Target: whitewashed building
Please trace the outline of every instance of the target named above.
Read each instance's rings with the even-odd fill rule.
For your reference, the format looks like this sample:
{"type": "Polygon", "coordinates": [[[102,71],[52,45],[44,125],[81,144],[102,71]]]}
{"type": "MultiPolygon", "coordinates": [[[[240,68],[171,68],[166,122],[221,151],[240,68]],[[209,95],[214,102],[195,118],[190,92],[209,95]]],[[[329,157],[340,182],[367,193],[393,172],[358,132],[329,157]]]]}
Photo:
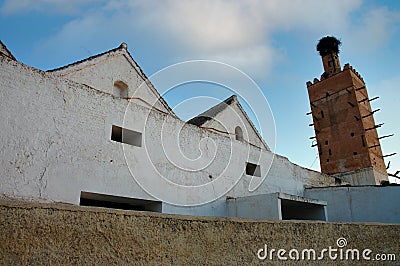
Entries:
{"type": "Polygon", "coordinates": [[[0,131],[0,192],[4,197],[136,210],[154,211],[175,214],[222,216],[235,216],[265,219],[306,219],[327,220],[327,201],[305,197],[305,188],[328,187],[340,184],[342,180],[292,164],[287,158],[272,153],[244,111],[236,96],[232,96],[200,115],[186,122],[177,117],[128,52],[126,44],[106,52],[52,71],[42,71],[19,62],[1,42],[0,75],[0,116],[2,123],[0,131]],[[254,191],[248,188],[256,181],[262,182],[254,191]]]}

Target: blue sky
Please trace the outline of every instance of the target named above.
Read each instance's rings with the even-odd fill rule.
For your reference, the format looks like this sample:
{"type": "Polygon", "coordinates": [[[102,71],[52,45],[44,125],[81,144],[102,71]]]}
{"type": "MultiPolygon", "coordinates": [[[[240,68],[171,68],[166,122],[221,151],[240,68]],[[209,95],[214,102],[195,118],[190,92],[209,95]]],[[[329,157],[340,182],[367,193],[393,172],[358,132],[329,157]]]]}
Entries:
{"type": "MultiPolygon", "coordinates": [[[[276,126],[276,152],[305,167],[319,170],[316,148],[311,148],[309,137],[314,136],[313,129],[307,125],[312,123],[311,117],[306,115],[310,110],[305,82],[319,76],[323,71],[320,57],[315,49],[318,40],[327,35],[333,35],[342,40],[340,58],[342,66],[348,62],[365,78],[370,97],[379,95],[381,99],[371,102],[373,109],[382,109],[375,116],[376,123],[386,123],[378,132],[381,136],[394,133],[395,137],[381,140],[384,155],[400,151],[400,120],[399,116],[400,96],[398,92],[400,81],[399,65],[400,53],[400,1],[373,1],[351,0],[318,1],[278,0],[223,1],[219,0],[187,1],[86,0],[2,0],[0,4],[0,38],[21,62],[45,70],[61,66],[119,46],[123,41],[128,44],[129,51],[148,76],[170,65],[187,60],[199,59],[220,61],[238,68],[255,80],[267,99],[274,115],[276,126]]],[[[222,99],[229,97],[231,92],[219,86],[191,84],[178,88],[165,96],[171,107],[193,96],[210,96],[222,99]]],[[[202,103],[178,110],[182,118],[186,119],[207,109],[207,104],[202,103]]],[[[400,170],[400,154],[386,159],[386,163],[391,160],[390,173],[400,170]]],[[[268,133],[261,132],[268,143],[268,133]]]]}

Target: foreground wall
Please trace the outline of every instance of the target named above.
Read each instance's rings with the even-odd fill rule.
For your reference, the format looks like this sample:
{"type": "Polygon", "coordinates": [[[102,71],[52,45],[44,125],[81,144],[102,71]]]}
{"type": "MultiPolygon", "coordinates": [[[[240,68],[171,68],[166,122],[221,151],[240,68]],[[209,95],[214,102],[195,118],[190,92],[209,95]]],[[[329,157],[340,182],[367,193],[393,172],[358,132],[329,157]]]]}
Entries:
{"type": "MultiPolygon", "coordinates": [[[[198,265],[238,265],[261,264],[256,253],[267,244],[267,249],[284,249],[288,252],[292,249],[314,249],[320,251],[325,248],[338,249],[337,239],[344,237],[338,244],[344,247],[338,250],[357,249],[361,252],[365,249],[371,249],[370,260],[350,261],[343,259],[338,263],[345,264],[349,263],[371,265],[376,254],[385,254],[385,258],[394,253],[398,261],[400,257],[400,225],[327,223],[323,222],[285,222],[179,216],[141,212],[133,212],[68,206],[46,205],[0,201],[0,264],[43,264],[106,265],[117,264],[198,265]]],[[[323,261],[314,262],[320,265],[331,265],[340,259],[331,260],[326,253],[323,261]]],[[[300,260],[292,263],[298,265],[310,265],[309,261],[300,260]]],[[[274,264],[279,264],[277,254],[273,252],[274,264]]],[[[386,265],[391,264],[387,261],[376,265],[386,265]]],[[[263,261],[266,265],[270,262],[268,258],[263,261]]],[[[260,256],[264,255],[262,250],[260,256]]],[[[284,265],[290,264],[286,261],[284,265]]]]}

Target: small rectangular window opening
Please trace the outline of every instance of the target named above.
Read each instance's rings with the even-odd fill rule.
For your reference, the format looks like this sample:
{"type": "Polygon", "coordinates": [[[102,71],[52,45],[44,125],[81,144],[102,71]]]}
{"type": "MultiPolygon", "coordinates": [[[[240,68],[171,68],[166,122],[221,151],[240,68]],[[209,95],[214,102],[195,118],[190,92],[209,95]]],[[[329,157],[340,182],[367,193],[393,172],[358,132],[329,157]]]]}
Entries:
{"type": "Polygon", "coordinates": [[[114,82],[114,95],[118,97],[124,98],[128,98],[128,90],[129,92],[128,85],[126,83],[120,80],[118,80],[114,82]]]}
{"type": "Polygon", "coordinates": [[[111,140],[118,142],[124,143],[135,146],[140,147],[142,146],[142,133],[120,127],[118,126],[112,125],[111,140]]]}
{"type": "Polygon", "coordinates": [[[361,135],[361,138],[363,147],[367,146],[366,145],[365,136],[363,135],[361,135]]]}
{"type": "Polygon", "coordinates": [[[162,202],[157,201],[140,199],[136,198],[120,197],[122,196],[111,195],[82,191],[80,196],[80,200],[79,205],[82,206],[100,207],[107,208],[127,210],[142,211],[162,212],[162,202]]]}
{"type": "Polygon", "coordinates": [[[261,177],[261,171],[260,166],[252,163],[247,162],[246,165],[246,175],[257,176],[257,177],[261,177]]]}

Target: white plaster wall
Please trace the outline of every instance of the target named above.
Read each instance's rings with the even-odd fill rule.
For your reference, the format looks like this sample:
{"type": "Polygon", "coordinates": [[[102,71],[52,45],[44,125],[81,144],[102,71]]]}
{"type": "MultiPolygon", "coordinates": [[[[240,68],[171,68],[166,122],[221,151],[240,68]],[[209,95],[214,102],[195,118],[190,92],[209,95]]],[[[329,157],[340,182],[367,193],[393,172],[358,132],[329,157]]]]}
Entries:
{"type": "Polygon", "coordinates": [[[48,199],[56,201],[68,202],[76,204],[79,200],[80,191],[90,191],[127,196],[134,195],[138,198],[151,198],[139,188],[133,184],[124,160],[121,144],[110,141],[111,123],[122,124],[123,114],[127,101],[116,98],[96,90],[65,80],[54,79],[51,74],[35,70],[15,62],[9,62],[1,61],[1,121],[5,122],[0,132],[1,144],[0,168],[2,171],[1,192],[8,195],[48,199]]]}
{"type": "Polygon", "coordinates": [[[208,127],[217,129],[221,131],[229,133],[232,139],[235,139],[235,129],[237,125],[243,130],[243,136],[244,140],[258,147],[265,149],[265,146],[260,139],[247,119],[243,114],[243,112],[240,108],[236,102],[228,106],[222,111],[216,115],[216,117],[208,121],[204,125],[204,127],[208,127]]]}
{"type": "MultiPolygon", "coordinates": [[[[174,182],[186,185],[197,185],[210,181],[210,175],[214,178],[221,175],[226,178],[228,186],[230,177],[238,175],[242,177],[234,188],[226,196],[238,197],[276,192],[283,192],[302,196],[304,185],[318,184],[327,185],[335,181],[314,171],[305,169],[293,164],[283,157],[275,156],[269,151],[259,149],[218,133],[196,127],[164,113],[152,111],[132,101],[128,107],[127,118],[123,120],[125,110],[129,102],[98,90],[64,79],[57,78],[56,74],[46,73],[1,57],[0,68],[0,118],[4,125],[0,129],[0,164],[1,174],[0,193],[12,196],[38,198],[78,204],[81,191],[86,191],[134,198],[153,199],[134,180],[128,167],[134,172],[147,178],[160,174],[174,182]],[[137,147],[119,143],[110,140],[112,124],[143,133],[143,147],[137,147]],[[246,161],[255,161],[260,158],[262,176],[267,173],[268,168],[265,164],[273,158],[273,164],[265,180],[257,190],[250,192],[248,188],[252,177],[243,175],[246,161]],[[200,171],[189,171],[197,168],[209,162],[200,171]]],[[[226,211],[222,211],[221,199],[212,204],[188,208],[166,205],[165,211],[170,213],[205,214],[225,216],[226,211]]],[[[177,195],[183,199],[191,200],[201,196],[185,193],[177,195]]]]}
{"type": "Polygon", "coordinates": [[[280,200],[278,197],[278,193],[274,193],[270,194],[267,194],[250,197],[227,199],[227,216],[232,217],[237,217],[254,219],[273,220],[282,220],[282,215],[281,211],[280,200]]]}
{"type": "Polygon", "coordinates": [[[321,199],[327,202],[327,206],[328,220],[334,222],[369,222],[392,223],[400,223],[400,209],[398,204],[400,200],[400,186],[389,186],[385,187],[379,186],[359,186],[357,187],[346,187],[314,188],[306,189],[304,194],[308,197],[321,199]]]}
{"type": "Polygon", "coordinates": [[[372,167],[368,167],[370,168],[366,168],[355,171],[353,171],[345,173],[340,173],[333,175],[347,182],[352,185],[356,186],[367,185],[380,185],[381,182],[387,180],[387,175],[383,173],[380,172],[372,167]]]}
{"type": "MultiPolygon", "coordinates": [[[[137,97],[142,99],[151,105],[161,110],[169,113],[169,110],[162,104],[158,101],[158,95],[151,90],[148,85],[139,74],[139,70],[132,60],[128,59],[129,55],[124,50],[118,50],[118,51],[100,56],[96,58],[56,71],[54,73],[71,80],[91,87],[110,94],[115,95],[114,81],[122,81],[128,85],[128,97],[137,97]]],[[[141,101],[137,101],[138,104],[147,105],[141,101]]]]}

